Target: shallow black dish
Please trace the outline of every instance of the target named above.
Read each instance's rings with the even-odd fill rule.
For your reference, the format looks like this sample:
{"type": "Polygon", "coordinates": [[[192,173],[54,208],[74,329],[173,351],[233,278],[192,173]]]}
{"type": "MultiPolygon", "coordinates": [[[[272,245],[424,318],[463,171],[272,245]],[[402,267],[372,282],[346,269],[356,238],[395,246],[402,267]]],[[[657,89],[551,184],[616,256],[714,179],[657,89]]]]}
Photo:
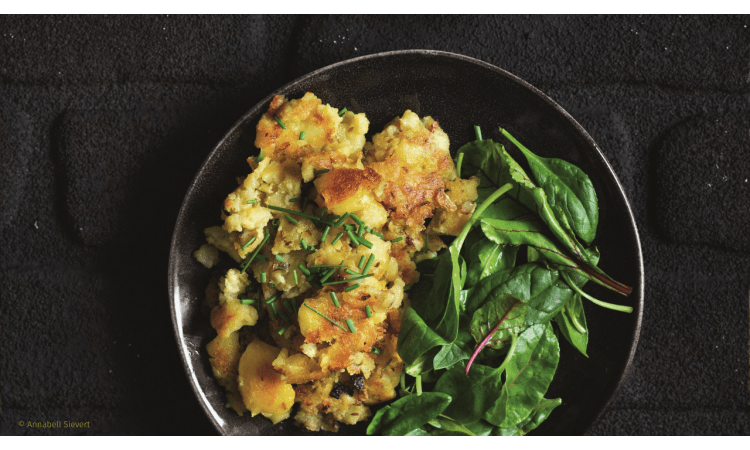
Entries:
{"type": "MultiPolygon", "coordinates": [[[[220,223],[219,209],[222,201],[236,186],[236,176],[245,177],[249,170],[245,159],[258,151],[253,145],[256,125],[274,95],[281,94],[295,99],[310,90],[331,106],[367,113],[371,132],[379,132],[385,123],[409,108],[421,116],[429,115],[438,120],[451,139],[451,152],[474,138],[473,125],[481,125],[484,137],[505,143],[497,129],[500,125],[540,156],[562,158],[581,167],[592,178],[599,200],[600,220],[595,243],[601,250],[601,268],[616,279],[634,288],[629,299],[589,283],[586,290],[602,300],[634,306],[634,312],[630,315],[606,310],[585,302],[590,334],[588,360],[561,338],[561,361],[546,398],[562,397],[563,402],[533,434],[583,434],[600,417],[622,383],[636,349],[643,310],[644,277],[642,256],[635,221],[621,185],[604,155],[583,128],[557,104],[529,84],[502,69],[469,57],[437,51],[413,50],[378,54],[341,62],[306,75],[274,92],[244,115],[210,153],[187,192],[175,226],[170,254],[169,275],[170,306],[177,340],[188,376],[203,409],[221,434],[306,434],[289,420],[274,426],[263,417],[239,417],[225,406],[224,391],[213,378],[204,346],[216,335],[207,317],[201,314],[201,303],[210,272],[193,260],[191,254],[204,243],[203,229],[220,223]]],[[[365,426],[343,427],[340,434],[364,434],[365,426]]]]}

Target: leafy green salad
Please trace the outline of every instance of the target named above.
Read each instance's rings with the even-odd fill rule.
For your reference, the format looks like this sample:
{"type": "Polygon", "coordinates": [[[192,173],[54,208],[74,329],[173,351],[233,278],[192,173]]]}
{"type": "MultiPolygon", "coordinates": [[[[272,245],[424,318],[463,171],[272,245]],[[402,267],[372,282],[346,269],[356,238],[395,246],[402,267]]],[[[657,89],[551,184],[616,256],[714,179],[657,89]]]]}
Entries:
{"type": "Polygon", "coordinates": [[[437,257],[419,262],[417,268],[422,278],[410,290],[410,304],[404,312],[397,349],[407,368],[400,381],[400,398],[377,412],[368,427],[367,434],[402,435],[523,435],[538,427],[563,400],[544,398],[557,368],[560,355],[558,334],[567,340],[586,357],[588,335],[582,302],[584,298],[602,307],[629,313],[633,308],[600,301],[581,290],[588,280],[627,296],[632,289],[616,281],[598,268],[599,252],[593,243],[598,222],[598,203],[592,182],[582,170],[564,160],[537,156],[503,129],[499,130],[524,156],[532,173],[527,173],[499,143],[482,139],[480,128],[475,126],[477,139],[458,149],[455,166],[460,178],[479,177],[477,208],[458,237],[437,257]]]}

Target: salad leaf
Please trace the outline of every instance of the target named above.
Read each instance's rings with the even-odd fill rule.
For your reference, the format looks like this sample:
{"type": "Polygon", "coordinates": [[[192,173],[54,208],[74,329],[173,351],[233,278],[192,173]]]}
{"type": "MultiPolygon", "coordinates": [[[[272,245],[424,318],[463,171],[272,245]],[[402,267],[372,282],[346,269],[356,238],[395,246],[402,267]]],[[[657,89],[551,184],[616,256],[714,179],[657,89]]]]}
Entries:
{"type": "Polygon", "coordinates": [[[502,428],[512,427],[530,415],[533,408],[540,402],[547,390],[556,370],[560,355],[559,344],[550,323],[534,325],[526,329],[518,338],[515,352],[507,364],[506,381],[503,386],[501,396],[492,407],[485,412],[483,418],[489,422],[502,428]]]}
{"type": "Polygon", "coordinates": [[[415,430],[437,417],[451,403],[452,397],[442,392],[424,392],[420,395],[408,395],[379,410],[374,416],[367,429],[367,435],[379,433],[390,436],[397,435],[403,435],[415,430]]]}
{"type": "Polygon", "coordinates": [[[528,308],[526,304],[511,295],[493,291],[490,298],[474,313],[470,325],[471,334],[479,345],[486,345],[491,348],[498,349],[503,348],[510,343],[514,335],[518,335],[527,327],[526,320],[528,308]]]}
{"type": "Polygon", "coordinates": [[[433,362],[433,366],[434,370],[448,369],[463,361],[468,360],[471,354],[470,342],[472,338],[471,334],[467,331],[461,330],[453,343],[443,346],[435,356],[433,362]]]}
{"type": "Polygon", "coordinates": [[[539,186],[543,188],[552,207],[559,206],[559,209],[555,209],[555,214],[559,221],[566,220],[578,236],[588,244],[594,239],[598,222],[598,206],[597,197],[592,183],[588,176],[578,167],[566,161],[555,158],[543,158],[530,151],[505,130],[501,128],[502,134],[512,142],[524,155],[539,186]]]}
{"type": "Polygon", "coordinates": [[[523,436],[539,426],[549,415],[551,411],[561,404],[562,400],[560,398],[556,399],[544,399],[536,406],[532,410],[528,417],[514,426],[507,428],[503,428],[495,427],[492,431],[492,435],[497,436],[523,436]]]}
{"type": "Polygon", "coordinates": [[[573,297],[555,317],[555,321],[558,325],[561,333],[566,339],[570,343],[581,353],[587,357],[588,333],[586,319],[580,294],[576,293],[573,297]]]}
{"type": "Polygon", "coordinates": [[[467,376],[463,367],[454,367],[443,374],[435,386],[435,391],[446,393],[452,397],[452,401],[443,414],[461,423],[469,423],[481,419],[485,412],[493,406],[502,393],[502,373],[505,367],[494,368],[482,365],[476,364],[467,376]]]}
{"type": "Polygon", "coordinates": [[[515,265],[516,255],[519,247],[514,246],[507,246],[495,243],[485,238],[474,242],[469,251],[468,258],[468,270],[466,286],[474,286],[478,281],[499,270],[511,268],[515,265]]]}

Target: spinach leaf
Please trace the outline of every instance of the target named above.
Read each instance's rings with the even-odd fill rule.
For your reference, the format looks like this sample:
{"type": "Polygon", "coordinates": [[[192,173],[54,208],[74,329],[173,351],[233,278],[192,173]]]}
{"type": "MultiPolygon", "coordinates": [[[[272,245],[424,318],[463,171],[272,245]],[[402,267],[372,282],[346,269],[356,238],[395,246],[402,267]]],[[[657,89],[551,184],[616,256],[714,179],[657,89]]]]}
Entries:
{"type": "Polygon", "coordinates": [[[402,318],[402,322],[397,343],[397,351],[408,369],[420,363],[420,357],[435,347],[447,345],[451,343],[454,339],[447,340],[442,336],[432,329],[412,307],[407,307],[404,311],[402,318]]]}
{"type": "Polygon", "coordinates": [[[542,399],[538,405],[534,407],[528,417],[512,427],[504,428],[497,427],[492,430],[491,434],[495,436],[522,436],[527,434],[531,431],[539,426],[549,415],[553,409],[560,405],[562,401],[559,397],[558,399],[542,399]]]}
{"type": "Polygon", "coordinates": [[[493,292],[491,296],[474,314],[470,324],[471,335],[479,345],[497,349],[503,348],[510,343],[514,335],[518,335],[527,327],[526,322],[528,306],[513,295],[493,292]]]}
{"type": "Polygon", "coordinates": [[[587,352],[588,337],[587,324],[580,294],[576,293],[571,301],[567,302],[565,306],[555,317],[555,321],[558,325],[561,333],[566,339],[570,343],[581,353],[588,358],[587,352]]]}
{"type": "Polygon", "coordinates": [[[524,146],[505,130],[501,128],[500,130],[524,155],[539,186],[543,188],[552,207],[559,206],[559,210],[555,209],[556,217],[561,221],[565,218],[577,235],[588,244],[594,239],[598,222],[598,208],[597,197],[592,183],[588,176],[578,167],[561,159],[539,157],[524,146]]]}
{"type": "Polygon", "coordinates": [[[441,431],[437,433],[433,433],[433,435],[463,435],[476,436],[476,434],[468,428],[462,425],[461,423],[442,415],[435,418],[428,423],[441,431]]]}
{"type": "Polygon", "coordinates": [[[460,330],[456,340],[453,343],[443,346],[435,356],[433,362],[433,366],[434,370],[449,369],[464,360],[468,360],[471,354],[471,349],[470,344],[472,337],[470,333],[464,330],[460,330]]]}
{"type": "Polygon", "coordinates": [[[478,281],[499,270],[511,268],[515,265],[516,254],[519,248],[515,246],[506,246],[495,243],[486,238],[484,238],[475,242],[470,248],[468,256],[468,272],[466,285],[470,287],[475,285],[478,281]]]}
{"type": "Polygon", "coordinates": [[[516,348],[506,367],[506,380],[503,386],[501,395],[494,405],[485,412],[483,418],[489,422],[502,428],[512,427],[529,416],[534,407],[540,402],[547,390],[556,370],[560,355],[559,344],[550,323],[534,325],[526,329],[518,338],[516,348]]]}
{"type": "Polygon", "coordinates": [[[504,367],[496,368],[476,364],[467,376],[463,367],[455,367],[444,373],[438,381],[434,389],[438,392],[443,392],[451,396],[453,400],[445,410],[443,414],[461,423],[469,423],[479,420],[489,408],[493,406],[502,392],[502,380],[501,375],[504,367]]]}
{"type": "Polygon", "coordinates": [[[378,411],[373,418],[367,429],[367,435],[378,433],[391,436],[398,435],[404,435],[419,428],[442,413],[452,400],[450,395],[439,392],[424,392],[420,395],[409,395],[394,402],[378,411]]]}

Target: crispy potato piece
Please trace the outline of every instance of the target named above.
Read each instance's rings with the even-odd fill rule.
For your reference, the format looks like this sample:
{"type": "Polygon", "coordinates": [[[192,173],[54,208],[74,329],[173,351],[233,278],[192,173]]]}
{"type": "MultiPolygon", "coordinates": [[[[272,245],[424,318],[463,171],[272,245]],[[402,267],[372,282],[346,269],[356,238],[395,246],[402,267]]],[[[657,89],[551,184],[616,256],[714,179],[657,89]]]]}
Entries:
{"type": "Polygon", "coordinates": [[[260,413],[269,418],[275,423],[288,417],[295,400],[295,394],[292,385],[283,381],[281,374],[274,369],[273,362],[279,355],[280,349],[267,344],[260,340],[256,339],[249,344],[241,358],[239,364],[238,386],[246,407],[254,416],[260,413]]]}

